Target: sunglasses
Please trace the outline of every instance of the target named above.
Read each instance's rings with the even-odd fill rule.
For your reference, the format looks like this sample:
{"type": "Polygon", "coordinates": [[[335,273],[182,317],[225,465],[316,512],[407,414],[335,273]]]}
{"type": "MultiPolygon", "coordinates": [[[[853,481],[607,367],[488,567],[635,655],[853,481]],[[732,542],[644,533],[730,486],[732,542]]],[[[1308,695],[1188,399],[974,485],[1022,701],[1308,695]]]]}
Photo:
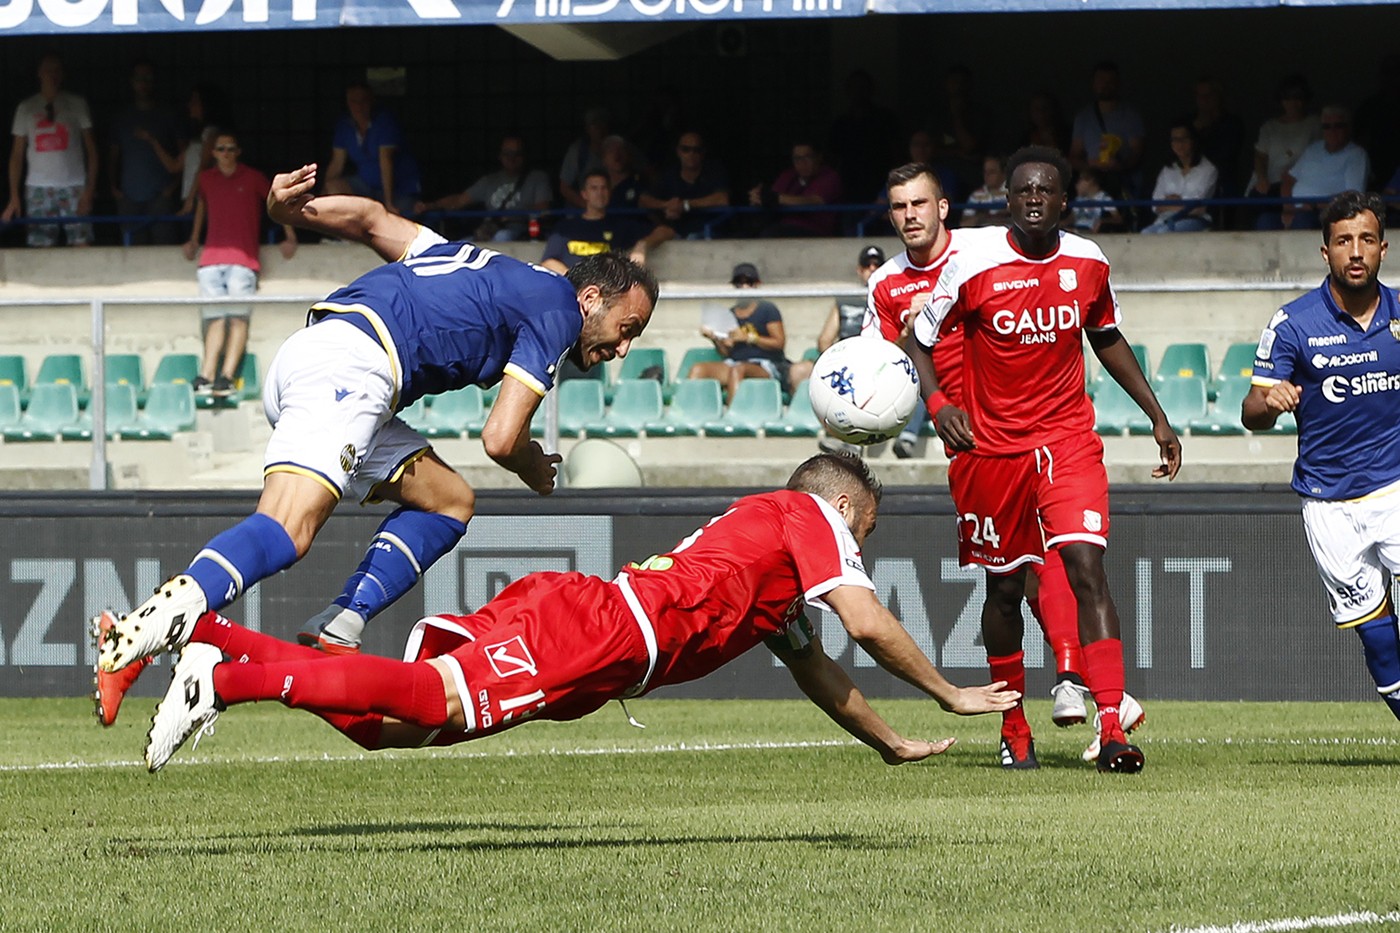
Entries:
{"type": "Polygon", "coordinates": [[[235,152],[239,150],[239,146],[229,145],[221,145],[213,147],[213,151],[220,152],[235,152]]]}

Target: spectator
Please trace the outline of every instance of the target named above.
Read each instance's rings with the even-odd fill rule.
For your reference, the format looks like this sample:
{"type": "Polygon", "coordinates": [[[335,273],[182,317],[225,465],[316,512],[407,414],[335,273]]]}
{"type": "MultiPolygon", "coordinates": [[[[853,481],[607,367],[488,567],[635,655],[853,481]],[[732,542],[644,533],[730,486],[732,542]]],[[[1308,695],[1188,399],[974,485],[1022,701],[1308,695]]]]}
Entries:
{"type": "MultiPolygon", "coordinates": [[[[866,311],[866,302],[864,296],[854,299],[835,299],[816,340],[817,354],[823,353],[838,341],[860,335],[866,311]]],[[[863,247],[858,255],[856,271],[862,286],[867,286],[872,275],[885,261],[885,254],[879,246],[871,244],[863,247]]],[[[814,366],[814,360],[805,358],[791,363],[789,378],[793,387],[809,378],[814,366]]],[[[833,441],[837,448],[824,447],[824,449],[838,449],[855,448],[842,442],[833,441]]]]}
{"type": "MultiPolygon", "coordinates": [[[[911,133],[907,146],[909,161],[926,164],[930,164],[934,153],[934,144],[932,135],[928,130],[920,129],[911,133]]],[[[883,204],[887,201],[887,192],[882,190],[880,199],[883,204]]]]}
{"type": "Polygon", "coordinates": [[[1243,123],[1239,115],[1228,111],[1225,106],[1223,82],[1212,76],[1205,76],[1198,79],[1195,85],[1195,110],[1190,120],[1195,133],[1199,155],[1214,165],[1219,176],[1218,191],[1232,196],[1241,189],[1238,183],[1244,135],[1243,123]]]}
{"type": "Polygon", "coordinates": [[[965,227],[1005,224],[1008,220],[1005,162],[1002,156],[995,155],[984,156],[982,172],[983,185],[971,193],[968,200],[969,205],[961,215],[960,226],[965,227]],[[971,205],[988,205],[979,209],[971,205]]]}
{"type": "MultiPolygon", "coordinates": [[[[417,202],[413,213],[420,214],[426,211],[456,211],[479,205],[490,210],[530,210],[542,212],[549,208],[552,195],[547,175],[541,170],[528,170],[523,139],[517,135],[507,135],[501,140],[497,155],[502,169],[480,177],[463,191],[428,202],[417,202]]],[[[525,239],[530,221],[525,216],[489,216],[477,224],[471,238],[479,242],[503,242],[525,239]]]]}
{"type": "MultiPolygon", "coordinates": [[[[154,218],[173,214],[177,206],[175,199],[181,178],[167,167],[157,152],[158,148],[168,153],[182,151],[183,143],[174,114],[155,100],[155,68],[148,62],[138,61],[133,66],[130,78],[133,100],[115,119],[110,150],[112,190],[119,214],[154,218]]],[[[174,244],[177,234],[170,222],[122,224],[126,241],[132,244],[174,244]]]]}
{"type": "Polygon", "coordinates": [[[157,138],[151,137],[148,142],[166,170],[181,175],[179,214],[191,213],[195,210],[196,182],[199,173],[213,164],[213,148],[215,139],[221,129],[235,130],[226,98],[218,88],[210,84],[201,84],[192,91],[187,103],[187,123],[185,128],[183,149],[175,154],[167,150],[157,138]]]}
{"type": "Polygon", "coordinates": [[[934,167],[941,179],[956,179],[955,190],[961,192],[973,190],[980,181],[980,159],[986,144],[987,134],[983,109],[974,101],[972,75],[968,67],[958,64],[948,68],[943,77],[941,85],[942,96],[937,98],[931,124],[934,130],[932,136],[933,150],[931,159],[925,160],[934,167]]]}
{"type": "MultiPolygon", "coordinates": [[[[1283,177],[1310,144],[1321,138],[1320,118],[1306,112],[1311,95],[1308,83],[1302,75],[1294,74],[1282,78],[1275,92],[1282,112],[1262,124],[1254,149],[1254,170],[1246,194],[1250,197],[1280,198],[1283,177]]],[[[1277,207],[1255,215],[1253,226],[1263,229],[1277,229],[1280,225],[1277,207]]]]}
{"type": "Polygon", "coordinates": [[[633,210],[639,207],[639,199],[645,188],[645,181],[635,166],[634,154],[628,142],[621,136],[613,135],[604,139],[602,145],[602,165],[608,175],[610,189],[609,210],[633,210]]]}
{"type": "Polygon", "coordinates": [[[726,208],[730,205],[729,178],[723,166],[707,158],[704,139],[698,131],[690,130],[681,134],[676,145],[677,164],[667,169],[650,191],[642,194],[639,199],[640,206],[661,213],[661,223],[672,230],[677,237],[688,239],[703,238],[705,226],[716,219],[719,208],[726,208]]]}
{"type": "MultiPolygon", "coordinates": [[[[720,381],[727,401],[732,401],[739,384],[748,378],[776,378],[784,389],[789,389],[790,364],[784,353],[786,339],[781,313],[772,302],[761,299],[741,298],[731,309],[737,324],[729,333],[719,333],[703,328],[701,333],[710,339],[723,360],[694,363],[686,377],[692,379],[706,378],[720,381]]],[[[757,288],[761,283],[757,266],[743,261],[734,267],[731,278],[732,285],[739,289],[757,288]]]]}
{"type": "MultiPolygon", "coordinates": [[[[18,103],[12,125],[13,140],[8,168],[9,199],[0,217],[0,222],[8,223],[20,216],[35,218],[90,215],[99,162],[88,104],[83,97],[62,90],[64,71],[61,58],[54,52],[43,54],[37,69],[40,92],[18,103]]],[[[26,231],[29,246],[44,247],[58,245],[58,224],[30,224],[26,231]]],[[[63,224],[67,245],[88,246],[94,241],[91,223],[63,224]]]]}
{"type": "Polygon", "coordinates": [[[567,217],[557,225],[546,243],[541,262],[545,268],[563,274],[586,257],[610,251],[627,252],[633,261],[643,264],[650,249],[667,238],[635,217],[609,215],[610,186],[608,173],[600,169],[585,173],[582,186],[586,206],[581,216],[567,217]]]}
{"type": "Polygon", "coordinates": [[[1390,52],[1383,56],[1380,63],[1376,91],[1359,105],[1355,115],[1356,141],[1367,151],[1376,180],[1389,179],[1400,166],[1400,53],[1390,52]]]}
{"type": "Polygon", "coordinates": [[[1028,104],[1027,117],[1028,124],[1021,141],[1021,145],[1034,145],[1057,149],[1062,152],[1069,151],[1071,143],[1071,133],[1070,126],[1056,97],[1048,92],[1041,92],[1032,96],[1028,104]]]}
{"type": "MultiPolygon", "coordinates": [[[[259,271],[259,233],[270,186],[269,179],[261,172],[241,163],[238,138],[231,130],[218,131],[213,148],[216,166],[200,173],[196,187],[197,201],[191,238],[182,246],[185,257],[193,262],[199,249],[199,237],[207,222],[208,231],[197,274],[201,298],[247,296],[256,292],[259,271]]],[[[204,349],[199,375],[194,382],[194,391],[224,398],[233,392],[246,349],[252,305],[214,304],[201,307],[204,349]]],[[[280,247],[283,257],[290,260],[296,251],[297,237],[293,227],[283,226],[285,237],[280,247]]]]}
{"type": "Polygon", "coordinates": [[[609,134],[611,118],[607,110],[595,106],[586,111],[583,116],[585,132],[569,146],[562,161],[559,176],[560,196],[567,206],[582,208],[586,206],[582,191],[583,184],[586,174],[602,167],[602,142],[609,134]]]}
{"type": "MultiPolygon", "coordinates": [[[[810,142],[798,141],[792,148],[792,167],[785,169],[768,188],[758,184],[749,191],[749,204],[768,208],[836,204],[841,202],[843,195],[840,177],[834,170],[824,164],[820,150],[810,142]]],[[[760,234],[765,237],[832,236],[837,235],[838,223],[835,213],[801,211],[782,218],[766,227],[760,234]]]]}
{"type": "Polygon", "coordinates": [[[377,200],[393,213],[402,214],[410,212],[422,193],[418,163],[407,148],[401,127],[392,114],[377,107],[373,90],[363,80],[348,84],[345,93],[347,113],[339,119],[334,129],[332,157],[326,172],[326,194],[353,194],[377,200]]]}
{"type": "Polygon", "coordinates": [[[846,109],[834,119],[830,132],[828,150],[841,181],[842,189],[852,201],[866,202],[874,199],[880,191],[887,166],[898,157],[900,122],[894,112],[876,101],[874,80],[868,71],[859,68],[848,75],[845,83],[846,109]]]}
{"type": "MultiPolygon", "coordinates": [[[[1369,160],[1366,151],[1351,139],[1351,114],[1344,106],[1332,105],[1323,108],[1321,115],[1323,138],[1309,145],[1283,177],[1280,187],[1281,197],[1329,198],[1347,190],[1364,190],[1369,173],[1369,160]]],[[[1267,223],[1272,215],[1263,215],[1261,229],[1321,229],[1318,217],[1319,202],[1285,204],[1278,218],[1278,226],[1271,226],[1267,223]]]]}
{"type": "Polygon", "coordinates": [[[1107,203],[1112,201],[1112,197],[1103,188],[1102,177],[1098,170],[1091,168],[1081,170],[1075,183],[1076,195],[1071,213],[1071,228],[1078,233],[1095,233],[1122,230],[1125,225],[1117,208],[1107,203]]]}
{"type": "MultiPolygon", "coordinates": [[[[1191,119],[1182,119],[1174,122],[1170,129],[1171,160],[1160,171],[1152,196],[1153,201],[1190,202],[1215,196],[1219,180],[1216,166],[1199,151],[1199,141],[1191,119]]],[[[1193,232],[1209,229],[1211,218],[1205,205],[1185,206],[1176,203],[1155,205],[1156,220],[1143,229],[1143,233],[1193,232]]]]}
{"type": "Polygon", "coordinates": [[[1139,169],[1144,150],[1143,120],[1134,108],[1120,100],[1121,81],[1118,67],[1115,62],[1105,61],[1094,66],[1092,77],[1093,101],[1082,109],[1074,119],[1069,156],[1076,171],[1092,166],[1102,173],[1104,188],[1112,194],[1134,197],[1140,189],[1139,169]]]}

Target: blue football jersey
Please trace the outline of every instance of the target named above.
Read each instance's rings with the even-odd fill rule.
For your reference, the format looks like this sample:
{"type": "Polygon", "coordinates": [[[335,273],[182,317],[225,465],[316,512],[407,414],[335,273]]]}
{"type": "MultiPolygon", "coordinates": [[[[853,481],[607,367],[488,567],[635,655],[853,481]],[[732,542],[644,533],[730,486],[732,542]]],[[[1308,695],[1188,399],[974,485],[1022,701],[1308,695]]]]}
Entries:
{"type": "Polygon", "coordinates": [[[355,324],[387,348],[398,365],[399,411],[418,399],[475,384],[488,388],[508,373],[543,395],[552,387],[560,360],[574,346],[581,332],[582,316],[573,285],[566,279],[544,269],[465,241],[434,244],[407,258],[375,268],[311,307],[312,322],[336,315],[355,324]]]}
{"type": "Polygon", "coordinates": [[[1266,388],[1284,380],[1300,386],[1300,401],[1296,413],[1299,435],[1292,487],[1302,496],[1324,499],[1354,499],[1400,480],[1400,321],[1395,290],[1381,286],[1379,306],[1365,332],[1333,299],[1327,281],[1318,288],[1279,309],[1263,331],[1256,353],[1252,383],[1266,388]]]}

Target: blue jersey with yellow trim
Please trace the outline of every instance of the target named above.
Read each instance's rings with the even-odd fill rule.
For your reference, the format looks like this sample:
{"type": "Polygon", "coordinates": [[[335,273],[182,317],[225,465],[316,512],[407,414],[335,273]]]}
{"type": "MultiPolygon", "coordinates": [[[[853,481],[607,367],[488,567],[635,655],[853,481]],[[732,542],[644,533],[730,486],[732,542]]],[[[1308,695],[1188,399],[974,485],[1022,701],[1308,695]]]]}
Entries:
{"type": "Polygon", "coordinates": [[[1261,335],[1254,365],[1252,384],[1268,387],[1285,380],[1300,386],[1300,400],[1296,414],[1298,425],[1298,453],[1291,487],[1305,497],[1334,500],[1359,498],[1400,479],[1400,315],[1395,290],[1381,285],[1379,306],[1365,331],[1334,300],[1327,280],[1321,286],[1279,309],[1261,335]]]}
{"type": "Polygon", "coordinates": [[[475,384],[487,387],[498,383],[506,372],[543,394],[552,386],[560,359],[574,346],[581,332],[582,316],[572,283],[555,273],[465,241],[434,244],[407,258],[373,269],[312,307],[313,321],[332,315],[348,320],[394,351],[399,368],[399,410],[418,399],[475,384]]]}

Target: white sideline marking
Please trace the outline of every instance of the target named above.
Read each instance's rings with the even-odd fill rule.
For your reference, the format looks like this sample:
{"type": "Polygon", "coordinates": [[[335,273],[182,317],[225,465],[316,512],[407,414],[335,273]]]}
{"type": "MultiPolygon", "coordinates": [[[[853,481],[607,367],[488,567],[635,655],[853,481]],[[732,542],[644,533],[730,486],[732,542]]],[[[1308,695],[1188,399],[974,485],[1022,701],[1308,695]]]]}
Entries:
{"type": "Polygon", "coordinates": [[[1363,911],[1327,916],[1317,916],[1302,918],[1287,918],[1267,921],[1239,922],[1225,926],[1180,927],[1172,926],[1168,933],[1282,933],[1320,928],[1338,928],[1400,921],[1400,912],[1393,912],[1381,915],[1370,911],[1363,911]]]}
{"type": "MultiPolygon", "coordinates": [[[[532,750],[511,749],[499,752],[480,751],[472,752],[454,751],[448,748],[428,749],[397,749],[341,755],[226,757],[193,756],[171,761],[167,766],[222,764],[332,762],[350,762],[396,760],[419,760],[425,758],[473,759],[527,757],[538,755],[580,756],[625,755],[685,752],[707,752],[741,750],[775,750],[859,746],[859,741],[851,740],[732,743],[680,743],[641,747],[606,746],[602,747],[551,748],[532,750]]],[[[0,765],[0,773],[102,769],[145,766],[144,760],[122,760],[45,762],[16,765],[0,765]]]]}

